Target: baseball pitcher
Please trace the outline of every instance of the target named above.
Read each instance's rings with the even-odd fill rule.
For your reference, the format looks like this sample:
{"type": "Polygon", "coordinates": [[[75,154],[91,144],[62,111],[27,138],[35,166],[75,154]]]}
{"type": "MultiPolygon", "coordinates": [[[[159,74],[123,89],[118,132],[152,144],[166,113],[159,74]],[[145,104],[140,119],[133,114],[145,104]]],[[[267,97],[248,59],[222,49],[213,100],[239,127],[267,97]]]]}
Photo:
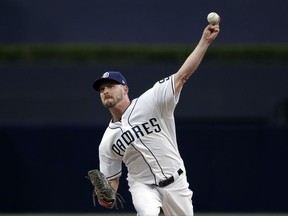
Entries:
{"type": "Polygon", "coordinates": [[[215,25],[209,24],[204,30],[200,41],[181,67],[177,72],[155,83],[154,86],[135,99],[130,100],[128,95],[129,91],[127,80],[120,72],[110,71],[105,73],[93,83],[93,88],[99,92],[103,106],[110,111],[112,118],[104,134],[99,147],[100,170],[93,170],[89,171],[88,176],[94,187],[94,196],[103,207],[110,208],[117,207],[117,203],[123,206],[124,201],[117,191],[122,170],[122,160],[125,164],[128,171],[128,176],[127,178],[134,206],[138,216],[157,216],[162,208],[165,215],[189,216],[193,216],[192,192],[189,188],[186,176],[186,170],[178,149],[176,135],[174,116],[174,110],[179,100],[181,89],[188,79],[195,71],[201,62],[209,46],[219,33],[219,20],[215,25]]]}

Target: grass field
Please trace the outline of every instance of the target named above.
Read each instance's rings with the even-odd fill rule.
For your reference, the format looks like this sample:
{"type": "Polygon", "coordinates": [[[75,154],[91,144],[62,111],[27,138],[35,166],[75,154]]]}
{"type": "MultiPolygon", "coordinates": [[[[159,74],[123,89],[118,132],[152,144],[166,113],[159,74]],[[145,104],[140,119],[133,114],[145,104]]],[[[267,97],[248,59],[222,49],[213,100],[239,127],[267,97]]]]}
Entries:
{"type": "MultiPolygon", "coordinates": [[[[94,212],[96,213],[81,213],[83,214],[77,213],[78,214],[74,213],[16,213],[18,214],[12,213],[0,213],[0,216],[134,216],[137,214],[135,213],[116,213],[118,212],[112,213],[98,213],[94,212]]],[[[195,216],[288,216],[288,213],[195,213],[195,216]]]]}

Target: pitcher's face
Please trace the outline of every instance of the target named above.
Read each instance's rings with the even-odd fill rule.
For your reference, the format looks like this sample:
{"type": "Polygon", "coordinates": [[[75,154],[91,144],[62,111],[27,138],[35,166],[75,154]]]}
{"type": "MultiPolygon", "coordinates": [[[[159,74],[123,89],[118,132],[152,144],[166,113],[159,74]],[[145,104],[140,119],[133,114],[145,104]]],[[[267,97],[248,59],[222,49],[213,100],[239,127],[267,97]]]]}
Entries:
{"type": "Polygon", "coordinates": [[[103,82],[100,86],[100,96],[103,106],[107,108],[112,108],[120,102],[122,101],[125,93],[125,86],[122,85],[118,83],[111,81],[106,81],[108,82],[103,82]]]}

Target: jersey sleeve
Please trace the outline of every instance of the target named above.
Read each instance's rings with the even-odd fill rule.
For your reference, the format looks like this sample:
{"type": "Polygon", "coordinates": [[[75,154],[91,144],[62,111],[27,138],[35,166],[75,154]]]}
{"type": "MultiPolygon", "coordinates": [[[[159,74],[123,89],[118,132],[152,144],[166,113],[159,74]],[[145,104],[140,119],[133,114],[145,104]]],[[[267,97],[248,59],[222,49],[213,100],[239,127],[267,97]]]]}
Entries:
{"type": "Polygon", "coordinates": [[[117,177],[120,177],[122,173],[122,160],[118,159],[113,159],[109,158],[100,152],[99,151],[100,167],[100,171],[105,175],[108,180],[111,180],[117,177]]]}
{"type": "Polygon", "coordinates": [[[120,177],[122,173],[122,159],[114,155],[113,152],[112,153],[110,149],[111,147],[109,144],[114,141],[109,139],[110,138],[114,136],[108,133],[107,130],[106,130],[103,137],[101,142],[99,146],[99,166],[100,170],[106,177],[109,180],[113,179],[117,177],[120,177]]]}
{"type": "Polygon", "coordinates": [[[108,180],[111,180],[117,177],[120,177],[122,173],[122,161],[117,159],[117,160],[108,158],[102,154],[100,154],[100,171],[105,175],[108,180]]]}
{"type": "Polygon", "coordinates": [[[158,107],[159,111],[167,116],[167,114],[173,115],[173,112],[179,100],[180,93],[177,97],[175,94],[175,88],[174,75],[172,75],[159,81],[153,86],[154,104],[155,102],[156,107],[158,107]]]}

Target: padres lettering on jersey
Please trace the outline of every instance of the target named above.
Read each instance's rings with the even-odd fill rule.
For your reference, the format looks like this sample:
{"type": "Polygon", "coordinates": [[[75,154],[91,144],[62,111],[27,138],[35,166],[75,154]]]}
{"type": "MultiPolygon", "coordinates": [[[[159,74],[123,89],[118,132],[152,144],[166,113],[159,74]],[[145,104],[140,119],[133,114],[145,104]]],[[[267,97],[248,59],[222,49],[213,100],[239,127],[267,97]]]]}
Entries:
{"type": "Polygon", "coordinates": [[[134,126],[129,130],[128,130],[123,133],[122,134],[120,138],[116,140],[116,141],[112,146],[112,151],[113,151],[120,156],[124,156],[127,146],[128,146],[137,139],[138,139],[148,134],[155,133],[159,133],[161,130],[160,126],[157,122],[157,119],[155,118],[151,118],[150,120],[146,122],[139,125],[134,126]]]}

